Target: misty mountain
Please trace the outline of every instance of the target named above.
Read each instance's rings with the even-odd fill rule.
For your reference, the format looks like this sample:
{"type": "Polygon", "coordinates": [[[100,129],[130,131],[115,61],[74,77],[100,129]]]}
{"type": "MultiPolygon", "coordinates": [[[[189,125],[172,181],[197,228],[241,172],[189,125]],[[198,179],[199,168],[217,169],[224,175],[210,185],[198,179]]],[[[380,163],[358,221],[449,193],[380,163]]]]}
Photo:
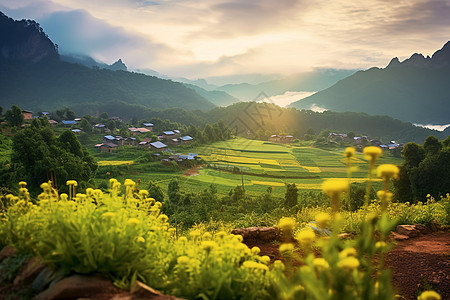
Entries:
{"type": "Polygon", "coordinates": [[[233,96],[243,101],[253,100],[262,92],[268,96],[271,96],[283,94],[288,91],[304,91],[315,92],[330,87],[338,81],[353,74],[356,70],[319,69],[314,71],[296,74],[279,79],[264,82],[257,84],[242,83],[240,84],[229,84],[217,88],[217,90],[224,91],[233,96]]]}
{"type": "Polygon", "coordinates": [[[314,105],[334,111],[344,111],[363,112],[373,115],[388,115],[400,120],[423,124],[450,124],[450,42],[447,43],[430,57],[425,57],[421,54],[416,53],[402,62],[394,57],[385,69],[374,68],[364,71],[360,71],[340,81],[331,87],[306,98],[293,103],[289,106],[301,109],[309,109],[314,105]]]}
{"type": "Polygon", "coordinates": [[[128,70],[126,65],[125,65],[121,59],[118,60],[114,63],[110,65],[107,64],[102,62],[99,62],[95,60],[91,57],[86,55],[68,54],[63,54],[65,55],[60,54],[60,59],[63,61],[72,63],[76,63],[92,68],[96,68],[107,69],[116,71],[119,70],[126,71],[128,70]]]}
{"type": "Polygon", "coordinates": [[[6,109],[15,104],[22,108],[35,111],[50,110],[64,106],[70,107],[84,103],[104,103],[112,101],[121,101],[159,109],[175,107],[191,110],[199,109],[206,110],[216,106],[197,93],[193,89],[187,88],[183,84],[137,73],[122,71],[125,65],[120,59],[110,67],[120,70],[118,71],[97,68],[92,69],[82,65],[61,61],[57,49],[40,27],[38,23],[29,20],[15,21],[0,13],[0,105],[6,109]]]}

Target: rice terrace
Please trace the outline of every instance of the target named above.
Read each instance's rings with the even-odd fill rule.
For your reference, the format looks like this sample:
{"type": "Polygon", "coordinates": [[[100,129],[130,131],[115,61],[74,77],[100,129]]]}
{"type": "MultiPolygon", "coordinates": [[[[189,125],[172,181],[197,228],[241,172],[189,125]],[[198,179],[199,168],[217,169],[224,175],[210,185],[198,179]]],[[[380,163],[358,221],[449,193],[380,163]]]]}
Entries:
{"type": "Polygon", "coordinates": [[[311,1],[244,1],[222,0],[190,1],[66,1],[60,0],[0,1],[0,11],[0,300],[141,300],[145,299],[258,300],[450,300],[450,40],[450,7],[448,1],[311,1]]]}

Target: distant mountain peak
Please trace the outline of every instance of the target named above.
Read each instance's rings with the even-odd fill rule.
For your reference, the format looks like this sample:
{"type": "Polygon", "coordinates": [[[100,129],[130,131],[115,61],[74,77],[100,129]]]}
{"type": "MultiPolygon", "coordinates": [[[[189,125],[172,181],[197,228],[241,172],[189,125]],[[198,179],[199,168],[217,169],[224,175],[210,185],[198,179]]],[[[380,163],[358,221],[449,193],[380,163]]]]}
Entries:
{"type": "Polygon", "coordinates": [[[386,69],[402,65],[403,66],[423,67],[430,68],[440,68],[450,66],[450,41],[448,41],[441,49],[436,51],[431,57],[429,56],[425,57],[419,53],[414,53],[411,57],[407,59],[402,62],[399,61],[397,57],[393,58],[390,62],[386,67],[386,69]]]}
{"type": "Polygon", "coordinates": [[[117,71],[118,70],[127,71],[127,67],[120,58],[119,60],[118,60],[110,66],[110,69],[113,70],[117,71]]]}

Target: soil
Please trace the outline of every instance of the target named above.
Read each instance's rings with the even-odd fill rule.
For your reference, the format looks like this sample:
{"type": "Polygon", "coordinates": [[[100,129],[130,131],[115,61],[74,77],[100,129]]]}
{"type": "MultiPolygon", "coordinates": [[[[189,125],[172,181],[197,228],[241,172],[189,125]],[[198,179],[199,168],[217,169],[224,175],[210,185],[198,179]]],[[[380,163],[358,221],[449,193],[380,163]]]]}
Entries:
{"type": "MultiPolygon", "coordinates": [[[[444,231],[442,232],[436,232],[398,242],[394,248],[389,252],[386,258],[386,264],[392,271],[392,282],[395,290],[401,297],[398,299],[417,299],[418,294],[422,291],[431,289],[437,291],[441,295],[442,299],[450,299],[450,231],[444,231]]],[[[260,255],[268,255],[272,260],[281,259],[278,249],[278,245],[271,243],[263,243],[254,240],[245,242],[249,247],[258,246],[261,250],[260,255]]]]}
{"type": "Polygon", "coordinates": [[[197,169],[198,168],[193,168],[186,170],[183,175],[184,176],[195,176],[200,175],[197,169]]]}

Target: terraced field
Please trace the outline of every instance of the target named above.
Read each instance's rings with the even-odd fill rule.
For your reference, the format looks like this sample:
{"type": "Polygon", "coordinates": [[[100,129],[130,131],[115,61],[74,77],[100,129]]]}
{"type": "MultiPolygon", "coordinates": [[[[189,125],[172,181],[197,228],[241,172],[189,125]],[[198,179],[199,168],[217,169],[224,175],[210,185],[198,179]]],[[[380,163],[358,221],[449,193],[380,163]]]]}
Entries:
{"type": "MultiPolygon", "coordinates": [[[[217,186],[219,191],[225,192],[243,183],[247,192],[254,193],[259,193],[272,186],[273,192],[280,194],[285,192],[285,184],[294,183],[302,190],[320,190],[322,182],[329,178],[347,178],[347,170],[343,155],[344,149],[332,150],[325,150],[317,148],[290,145],[274,144],[261,141],[238,138],[230,141],[216,143],[207,147],[196,149],[207,164],[200,170],[198,176],[185,177],[180,181],[183,186],[196,189],[213,184],[217,186]]],[[[352,182],[365,182],[367,174],[367,162],[362,153],[357,153],[352,162],[354,169],[352,173],[352,182]]],[[[386,154],[380,158],[379,163],[401,164],[402,160],[386,154]]]]}

